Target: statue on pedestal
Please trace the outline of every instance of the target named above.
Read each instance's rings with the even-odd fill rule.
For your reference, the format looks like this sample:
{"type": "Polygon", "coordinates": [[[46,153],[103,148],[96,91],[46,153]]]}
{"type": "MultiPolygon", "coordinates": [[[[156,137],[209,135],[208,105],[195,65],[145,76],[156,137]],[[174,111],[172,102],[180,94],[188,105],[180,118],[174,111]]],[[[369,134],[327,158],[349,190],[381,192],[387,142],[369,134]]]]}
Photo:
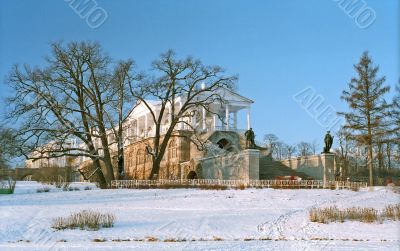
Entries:
{"type": "Polygon", "coordinates": [[[245,135],[246,139],[246,148],[248,149],[252,149],[256,147],[255,140],[255,134],[251,127],[250,129],[246,131],[244,135],[245,135]]]}
{"type": "Polygon", "coordinates": [[[325,146],[323,150],[323,153],[330,153],[330,150],[332,146],[333,142],[333,136],[330,135],[330,131],[329,130],[325,136],[324,140],[325,146]]]}

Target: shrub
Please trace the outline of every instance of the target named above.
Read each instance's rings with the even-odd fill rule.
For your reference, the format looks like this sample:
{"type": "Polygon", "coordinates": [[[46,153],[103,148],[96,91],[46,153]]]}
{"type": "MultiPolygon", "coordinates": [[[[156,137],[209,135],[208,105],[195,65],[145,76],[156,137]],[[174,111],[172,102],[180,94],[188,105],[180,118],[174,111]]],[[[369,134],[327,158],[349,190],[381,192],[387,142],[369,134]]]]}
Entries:
{"type": "Polygon", "coordinates": [[[335,205],[331,207],[320,209],[314,209],[316,208],[311,209],[310,214],[310,219],[312,222],[327,223],[331,222],[332,221],[336,221],[343,222],[345,218],[345,215],[343,211],[339,210],[335,205]]]}
{"type": "Polygon", "coordinates": [[[87,186],[83,189],[86,190],[91,190],[91,187],[87,186]]]}
{"type": "Polygon", "coordinates": [[[35,191],[37,191],[37,193],[48,192],[50,191],[50,188],[48,187],[42,187],[44,188],[39,188],[35,191]]]}
{"type": "Polygon", "coordinates": [[[0,194],[12,194],[13,193],[13,189],[7,188],[0,188],[0,194]]]}
{"type": "Polygon", "coordinates": [[[16,183],[16,181],[14,181],[10,178],[7,179],[9,180],[0,180],[0,194],[12,194],[14,191],[16,183]]]}
{"type": "Polygon", "coordinates": [[[309,218],[311,222],[325,223],[334,222],[344,222],[345,220],[358,221],[366,223],[380,222],[386,219],[396,220],[400,220],[400,204],[392,205],[386,206],[384,210],[380,212],[373,208],[368,208],[354,207],[342,210],[339,209],[335,206],[319,209],[314,208],[310,210],[309,218]]]}
{"type": "Polygon", "coordinates": [[[149,242],[155,242],[159,240],[157,238],[152,236],[148,236],[147,238],[146,236],[146,240],[149,242]]]}
{"type": "Polygon", "coordinates": [[[101,239],[97,238],[92,241],[94,242],[106,242],[106,240],[105,239],[101,239]]]}
{"type": "Polygon", "coordinates": [[[77,187],[73,187],[69,186],[68,189],[68,191],[79,191],[81,190],[77,187]]]}
{"type": "Polygon", "coordinates": [[[62,187],[63,191],[68,191],[70,186],[70,183],[66,182],[67,183],[64,183],[62,187]]]}
{"type": "Polygon", "coordinates": [[[102,227],[106,228],[110,228],[114,226],[115,217],[114,214],[107,213],[103,214],[102,213],[90,210],[84,210],[77,213],[74,213],[69,216],[65,218],[61,217],[54,218],[52,224],[52,228],[57,230],[72,229],[80,228],[82,230],[86,229],[91,230],[97,230],[102,227]]]}
{"type": "Polygon", "coordinates": [[[223,241],[223,239],[221,237],[215,236],[213,238],[214,241],[223,241]]]}
{"type": "Polygon", "coordinates": [[[396,220],[400,220],[400,204],[396,204],[398,205],[389,205],[385,207],[383,214],[386,219],[389,219],[394,221],[396,220]]]}

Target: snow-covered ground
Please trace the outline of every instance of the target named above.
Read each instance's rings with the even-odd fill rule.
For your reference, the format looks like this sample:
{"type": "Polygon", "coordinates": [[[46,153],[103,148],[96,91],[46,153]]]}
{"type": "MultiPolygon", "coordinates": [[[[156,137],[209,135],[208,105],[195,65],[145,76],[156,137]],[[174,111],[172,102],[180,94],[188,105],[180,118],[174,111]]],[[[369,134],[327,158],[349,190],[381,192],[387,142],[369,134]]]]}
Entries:
{"type": "MultiPolygon", "coordinates": [[[[54,185],[44,184],[33,181],[24,181],[22,182],[18,182],[16,183],[16,187],[14,191],[14,194],[22,194],[37,193],[39,189],[39,191],[43,191],[43,189],[49,189],[49,192],[60,192],[64,190],[63,188],[58,188],[54,185]]],[[[69,183],[68,187],[65,189],[80,190],[94,190],[99,189],[96,185],[92,183],[82,182],[71,182],[73,183],[69,183]]]]}
{"type": "MultiPolygon", "coordinates": [[[[353,222],[322,224],[309,222],[309,208],[336,205],[340,208],[355,206],[370,207],[381,209],[386,205],[400,203],[399,194],[388,188],[377,188],[372,192],[366,190],[357,192],[345,190],[289,190],[265,189],[227,190],[223,191],[190,189],[152,190],[97,190],[61,191],[53,188],[47,193],[36,193],[37,188],[44,185],[32,182],[18,182],[14,195],[0,195],[0,250],[67,250],[230,250],[398,250],[400,243],[400,222],[387,221],[373,224],[353,222]],[[77,230],[54,231],[51,227],[51,221],[53,217],[65,216],[83,209],[94,209],[104,213],[111,212],[115,213],[117,219],[114,227],[97,231],[77,230]]],[[[80,187],[86,187],[88,183],[83,183],[80,187]]]]}

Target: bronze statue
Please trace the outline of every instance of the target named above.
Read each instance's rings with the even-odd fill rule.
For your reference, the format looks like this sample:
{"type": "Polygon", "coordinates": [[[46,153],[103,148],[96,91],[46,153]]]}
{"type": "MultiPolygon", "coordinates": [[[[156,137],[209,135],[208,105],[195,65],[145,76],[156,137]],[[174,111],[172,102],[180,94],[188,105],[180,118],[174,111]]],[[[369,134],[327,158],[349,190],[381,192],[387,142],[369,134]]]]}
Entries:
{"type": "Polygon", "coordinates": [[[250,129],[246,131],[244,135],[245,135],[246,139],[246,148],[254,148],[256,147],[255,140],[255,134],[251,127],[250,129]]]}
{"type": "Polygon", "coordinates": [[[323,150],[323,153],[329,153],[333,143],[333,138],[330,134],[330,131],[328,131],[324,138],[325,146],[323,150]]]}

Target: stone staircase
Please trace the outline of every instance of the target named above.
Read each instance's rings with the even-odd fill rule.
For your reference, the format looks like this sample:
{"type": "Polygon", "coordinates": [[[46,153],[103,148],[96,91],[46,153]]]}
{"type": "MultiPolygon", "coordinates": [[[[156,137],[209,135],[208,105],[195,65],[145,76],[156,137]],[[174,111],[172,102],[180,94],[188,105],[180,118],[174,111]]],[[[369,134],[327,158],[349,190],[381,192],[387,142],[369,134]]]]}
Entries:
{"type": "Polygon", "coordinates": [[[282,164],[281,162],[273,160],[271,156],[267,155],[261,156],[260,155],[259,165],[260,169],[259,171],[260,179],[264,180],[267,179],[276,179],[277,176],[298,176],[304,179],[308,178],[309,176],[301,172],[297,172],[294,170],[282,164]]]}
{"type": "MultiPolygon", "coordinates": [[[[267,148],[265,148],[261,142],[256,142],[257,148],[260,152],[259,167],[259,173],[260,179],[276,179],[277,176],[298,176],[304,179],[310,177],[302,172],[298,172],[284,165],[280,161],[276,161],[271,157],[267,148]]],[[[207,132],[200,136],[203,140],[212,138],[214,133],[216,135],[220,133],[227,135],[229,134],[238,135],[238,142],[236,142],[240,145],[239,149],[246,149],[246,139],[243,133],[233,132],[207,132]]]]}

